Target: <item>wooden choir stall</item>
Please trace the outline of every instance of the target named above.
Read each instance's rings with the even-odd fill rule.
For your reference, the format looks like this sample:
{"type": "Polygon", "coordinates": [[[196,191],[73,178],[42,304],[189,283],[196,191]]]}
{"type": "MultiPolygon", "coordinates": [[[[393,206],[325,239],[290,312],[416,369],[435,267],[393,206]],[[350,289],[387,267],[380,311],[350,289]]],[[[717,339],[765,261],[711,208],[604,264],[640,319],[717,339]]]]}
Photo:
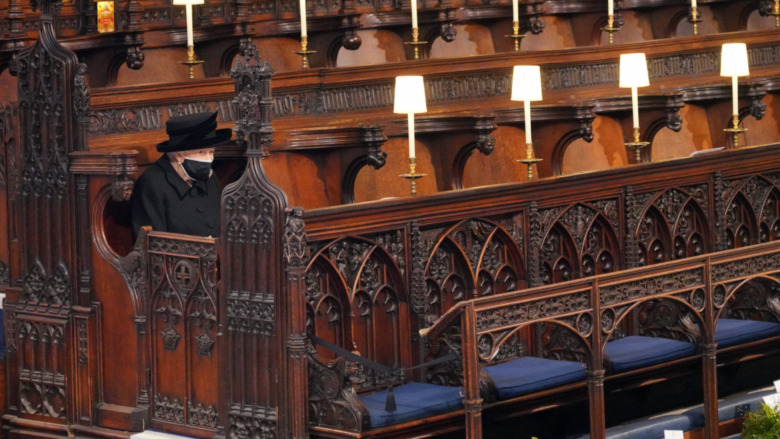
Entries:
{"type": "Polygon", "coordinates": [[[417,2],[303,2],[303,22],[296,1],[217,0],[168,4],[162,0],[115,0],[108,5],[88,0],[0,0],[0,290],[3,294],[2,435],[7,439],[74,437],[121,439],[150,429],[196,438],[552,438],[663,437],[663,430],[684,430],[686,438],[722,438],[739,432],[745,412],[758,407],[780,359],[780,63],[780,5],[776,1],[699,0],[698,9],[678,0],[622,0],[608,16],[606,1],[519,0],[519,18],[511,20],[513,1],[420,1],[418,23],[417,2]],[[134,242],[128,212],[135,179],[160,156],[153,146],[164,138],[167,119],[203,111],[217,111],[220,128],[233,128],[233,141],[217,149],[214,170],[222,184],[219,237],[197,237],[142,228],[134,242]],[[410,195],[407,117],[393,112],[395,77],[423,75],[428,112],[415,115],[417,195],[410,195]],[[540,65],[544,97],[529,113],[510,97],[514,65],[540,65]],[[618,88],[620,54],[646,53],[651,86],[640,89],[635,122],[630,91],[618,88]],[[736,41],[747,44],[751,74],[735,87],[720,74],[722,46],[736,41]],[[525,143],[526,118],[534,123],[533,142],[525,143]]]}

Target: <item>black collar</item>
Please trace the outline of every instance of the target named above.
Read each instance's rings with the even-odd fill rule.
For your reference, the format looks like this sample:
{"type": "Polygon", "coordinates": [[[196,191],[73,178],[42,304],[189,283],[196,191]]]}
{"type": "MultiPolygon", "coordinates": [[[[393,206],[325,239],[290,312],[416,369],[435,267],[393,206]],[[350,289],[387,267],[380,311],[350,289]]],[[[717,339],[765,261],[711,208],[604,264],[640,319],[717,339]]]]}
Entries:
{"type": "MultiPolygon", "coordinates": [[[[175,188],[180,198],[183,199],[191,189],[192,190],[196,185],[191,186],[177,173],[167,155],[162,155],[164,156],[157,160],[156,165],[163,169],[166,179],[171,186],[175,188]]],[[[203,191],[207,192],[207,185],[205,184],[199,186],[203,191]]]]}

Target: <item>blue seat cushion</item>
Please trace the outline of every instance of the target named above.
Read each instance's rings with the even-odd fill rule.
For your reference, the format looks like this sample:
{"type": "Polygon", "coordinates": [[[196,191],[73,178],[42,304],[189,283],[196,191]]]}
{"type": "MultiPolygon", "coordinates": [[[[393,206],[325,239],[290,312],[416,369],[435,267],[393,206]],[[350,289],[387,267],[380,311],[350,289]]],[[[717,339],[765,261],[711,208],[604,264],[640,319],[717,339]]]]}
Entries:
{"type": "MultiPolygon", "coordinates": [[[[730,396],[718,401],[718,422],[720,423],[742,417],[744,417],[747,413],[759,410],[764,397],[775,393],[774,389],[755,392],[738,394],[730,396]]],[[[699,405],[686,411],[683,414],[691,418],[693,428],[700,428],[704,426],[704,410],[702,405],[699,405]]]]}
{"type": "Polygon", "coordinates": [[[675,340],[657,337],[629,336],[614,341],[608,342],[605,348],[605,352],[611,364],[613,373],[640,368],[695,354],[697,348],[694,344],[675,340]]]}
{"type": "MultiPolygon", "coordinates": [[[[608,428],[605,433],[607,439],[658,439],[664,437],[664,430],[674,430],[689,431],[695,428],[691,424],[691,420],[688,416],[677,414],[675,415],[665,415],[638,420],[608,428]]],[[[591,435],[587,434],[576,439],[589,439],[591,435]]]]}
{"type": "Polygon", "coordinates": [[[585,371],[580,362],[562,361],[533,357],[524,357],[496,365],[484,367],[484,371],[490,376],[496,388],[498,396],[501,400],[567,383],[585,379],[585,371]]]}
{"type": "Polygon", "coordinates": [[[397,407],[396,411],[390,412],[385,411],[387,391],[379,392],[359,397],[368,410],[370,415],[370,423],[372,428],[378,428],[436,415],[450,411],[457,410],[463,407],[460,388],[412,382],[394,388],[393,391],[397,407]]]}
{"type": "Polygon", "coordinates": [[[748,320],[724,319],[719,319],[716,324],[715,341],[719,347],[726,347],[764,338],[780,334],[780,324],[771,322],[748,320]]]}

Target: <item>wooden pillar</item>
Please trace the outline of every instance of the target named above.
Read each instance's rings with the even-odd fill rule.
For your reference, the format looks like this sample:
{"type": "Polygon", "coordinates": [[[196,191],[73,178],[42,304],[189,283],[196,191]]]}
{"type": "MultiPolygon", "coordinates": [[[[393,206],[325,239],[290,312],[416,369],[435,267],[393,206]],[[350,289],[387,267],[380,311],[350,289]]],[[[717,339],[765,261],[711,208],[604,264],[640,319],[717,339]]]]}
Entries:
{"type": "Polygon", "coordinates": [[[299,207],[288,212],[285,230],[284,257],[286,266],[289,297],[289,336],[287,341],[288,359],[288,375],[287,394],[289,399],[290,421],[290,438],[307,438],[308,418],[308,357],[307,353],[309,345],[306,333],[306,320],[305,279],[306,269],[309,259],[307,252],[307,241],[304,222],[301,217],[303,212],[299,207]]]}
{"type": "Polygon", "coordinates": [[[603,367],[604,360],[603,355],[602,328],[602,324],[600,304],[600,290],[598,278],[593,281],[591,288],[591,306],[593,310],[593,321],[594,323],[591,338],[591,361],[588,366],[587,379],[590,425],[590,431],[591,439],[604,439],[606,426],[605,417],[604,384],[605,371],[603,367]]]}
{"type": "Polygon", "coordinates": [[[718,414],[716,356],[717,343],[714,342],[715,322],[714,316],[713,291],[711,272],[711,258],[707,256],[704,268],[704,277],[706,284],[705,290],[707,295],[705,302],[704,319],[704,328],[703,339],[704,351],[702,354],[702,368],[705,420],[705,439],[719,439],[718,424],[718,414]]]}
{"type": "Polygon", "coordinates": [[[470,439],[482,439],[482,426],[481,407],[482,401],[479,391],[479,362],[477,350],[476,315],[473,305],[470,302],[463,310],[461,323],[463,336],[462,348],[463,356],[464,378],[464,404],[466,437],[470,439]]]}

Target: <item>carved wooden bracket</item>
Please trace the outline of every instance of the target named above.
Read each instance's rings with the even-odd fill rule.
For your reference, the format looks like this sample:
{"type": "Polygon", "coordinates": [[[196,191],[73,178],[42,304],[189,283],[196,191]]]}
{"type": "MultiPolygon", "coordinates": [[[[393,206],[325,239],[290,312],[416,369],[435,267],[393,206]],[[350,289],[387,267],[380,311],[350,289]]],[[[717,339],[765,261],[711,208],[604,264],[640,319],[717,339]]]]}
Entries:
{"type": "Polygon", "coordinates": [[[294,131],[290,132],[285,147],[273,150],[306,154],[310,152],[320,155],[324,153],[329,155],[334,154],[338,156],[338,162],[345,164],[340,173],[341,191],[341,199],[344,204],[354,203],[354,186],[356,177],[362,168],[367,165],[375,169],[379,169],[385,165],[387,153],[380,149],[387,139],[381,127],[373,126],[352,128],[326,128],[294,131]]]}
{"type": "Polygon", "coordinates": [[[133,188],[134,182],[133,177],[138,171],[136,157],[137,153],[128,151],[118,152],[84,151],[70,152],[70,173],[75,174],[111,177],[111,192],[113,201],[129,201],[133,188]]]}

